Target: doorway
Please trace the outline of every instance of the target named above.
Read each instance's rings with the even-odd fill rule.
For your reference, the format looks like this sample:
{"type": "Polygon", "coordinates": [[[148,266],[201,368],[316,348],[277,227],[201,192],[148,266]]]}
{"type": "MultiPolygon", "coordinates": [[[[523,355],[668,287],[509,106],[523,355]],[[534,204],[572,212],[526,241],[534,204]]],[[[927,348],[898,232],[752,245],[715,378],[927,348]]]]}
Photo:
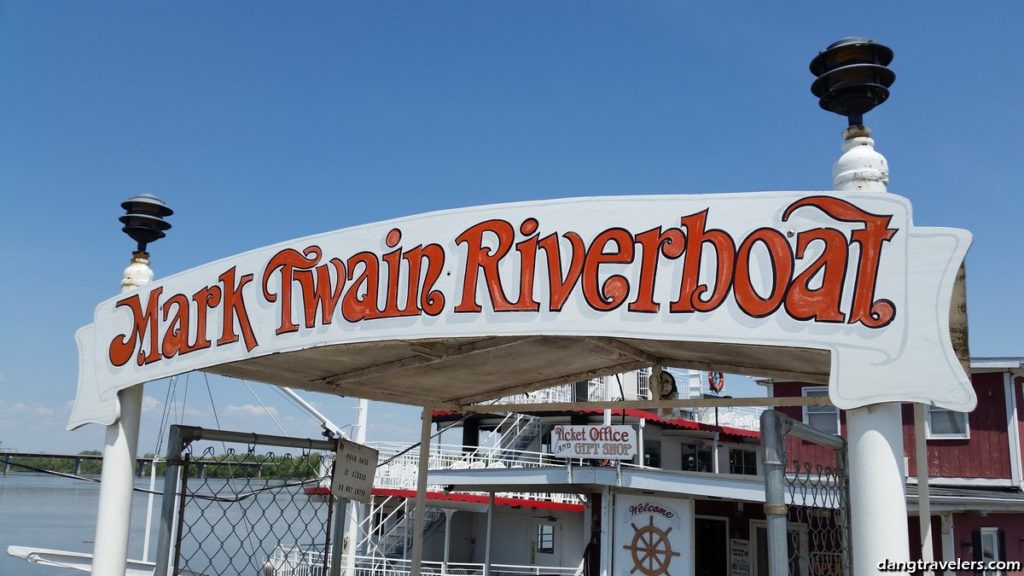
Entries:
{"type": "Polygon", "coordinates": [[[729,576],[728,548],[729,526],[728,517],[696,516],[694,522],[694,545],[695,576],[729,576]]]}
{"type": "MultiPolygon", "coordinates": [[[[805,524],[788,523],[788,544],[789,574],[799,576],[808,576],[809,570],[808,532],[805,524]]],[[[766,522],[762,520],[752,520],[750,524],[752,538],[751,538],[753,562],[753,576],[769,576],[768,569],[768,559],[767,526],[766,522]]]]}

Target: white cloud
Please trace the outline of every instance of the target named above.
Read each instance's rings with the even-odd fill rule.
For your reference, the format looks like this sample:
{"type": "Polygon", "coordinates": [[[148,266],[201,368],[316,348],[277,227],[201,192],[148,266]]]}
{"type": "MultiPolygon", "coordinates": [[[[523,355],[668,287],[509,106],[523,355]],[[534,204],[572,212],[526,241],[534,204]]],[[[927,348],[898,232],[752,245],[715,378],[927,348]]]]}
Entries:
{"type": "MultiPolygon", "coordinates": [[[[180,416],[196,418],[206,416],[207,412],[198,409],[188,405],[187,404],[183,405],[180,401],[175,401],[170,403],[169,410],[172,421],[177,423],[180,416]],[[184,405],[184,413],[182,410],[184,405]]],[[[159,402],[157,404],[163,411],[163,404],[159,402]]],[[[146,402],[144,397],[143,406],[144,404],[144,411],[146,402]]]]}
{"type": "Polygon", "coordinates": [[[0,407],[0,438],[4,448],[16,449],[26,451],[73,452],[80,450],[102,448],[103,442],[104,426],[88,426],[71,433],[66,430],[66,415],[69,404],[62,400],[54,400],[53,405],[26,400],[0,407]]]}
{"type": "Polygon", "coordinates": [[[29,404],[22,402],[18,402],[18,403],[11,405],[7,412],[14,414],[18,414],[31,415],[41,417],[48,417],[53,416],[57,413],[53,408],[39,403],[33,403],[29,404]]]}
{"type": "Polygon", "coordinates": [[[13,404],[6,410],[13,414],[26,414],[34,416],[41,416],[46,417],[56,415],[56,411],[46,405],[33,403],[31,404],[27,404],[23,402],[18,402],[17,404],[13,404]]]}
{"type": "Polygon", "coordinates": [[[247,417],[263,416],[268,413],[276,418],[278,416],[278,412],[276,408],[272,406],[264,407],[252,404],[246,404],[242,405],[230,405],[224,410],[224,414],[230,416],[249,416],[247,417]]]}
{"type": "Polygon", "coordinates": [[[158,410],[162,407],[163,403],[151,396],[143,396],[142,407],[143,412],[149,412],[158,410]]]}

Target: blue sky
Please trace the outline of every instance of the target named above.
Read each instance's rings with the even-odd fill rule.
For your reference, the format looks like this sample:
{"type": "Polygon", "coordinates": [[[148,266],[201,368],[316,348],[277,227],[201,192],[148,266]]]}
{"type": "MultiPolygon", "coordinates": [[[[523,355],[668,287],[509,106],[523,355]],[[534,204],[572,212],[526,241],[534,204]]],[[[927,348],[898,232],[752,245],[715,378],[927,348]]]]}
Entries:
{"type": "MultiPolygon", "coordinates": [[[[169,236],[151,247],[157,277],[261,246],[326,230],[432,210],[486,203],[586,195],[828,189],[845,119],[817,109],[807,64],[818,51],[844,35],[872,36],[894,48],[896,79],[891,100],[866,117],[893,173],[890,190],[914,201],[916,225],[965,227],[976,235],[967,263],[971,348],[974,355],[1024,355],[1020,216],[1022,196],[1010,183],[1021,165],[1023,53],[1019,41],[1024,9],[1013,3],[807,3],[796,8],[766,3],[658,2],[179,2],[107,3],[23,1],[0,4],[0,311],[0,440],[5,448],[75,450],[102,446],[102,431],[95,425],[71,434],[63,431],[78,369],[73,332],[90,321],[95,304],[115,294],[133,245],[117,223],[120,201],[142,192],[156,193],[176,210],[169,236]]],[[[211,388],[223,425],[277,431],[242,384],[214,379],[211,388]]],[[[417,412],[374,405],[370,438],[393,439],[415,436],[417,412]]],[[[268,388],[257,386],[262,401],[274,406],[289,434],[315,434],[315,426],[268,388]]],[[[149,384],[141,450],[151,450],[168,384],[149,384]]],[[[190,376],[186,421],[214,425],[202,374],[190,376]]],[[[311,394],[312,399],[342,424],[352,421],[352,401],[311,394]]]]}

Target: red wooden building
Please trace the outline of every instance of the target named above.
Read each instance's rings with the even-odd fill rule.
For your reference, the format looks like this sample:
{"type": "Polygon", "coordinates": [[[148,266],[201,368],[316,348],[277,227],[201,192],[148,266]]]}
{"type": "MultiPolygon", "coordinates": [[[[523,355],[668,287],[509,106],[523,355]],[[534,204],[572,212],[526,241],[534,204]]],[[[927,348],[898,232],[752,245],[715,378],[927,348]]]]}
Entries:
{"type": "MultiPolygon", "coordinates": [[[[925,420],[934,556],[935,560],[979,560],[988,559],[1024,561],[1024,477],[1022,473],[1022,452],[1024,425],[1024,358],[971,358],[972,381],[978,400],[977,408],[971,413],[954,412],[935,407],[925,407],[925,420]]],[[[902,412],[908,507],[910,514],[911,558],[920,558],[920,541],[917,511],[917,479],[913,406],[905,405],[902,412]]],[[[832,406],[812,407],[785,407],[778,410],[821,430],[846,435],[845,413],[832,406]]],[[[765,381],[771,395],[779,397],[825,395],[828,387],[794,382],[765,381]]],[[[791,437],[786,446],[788,458],[830,463],[833,453],[791,437]]]]}

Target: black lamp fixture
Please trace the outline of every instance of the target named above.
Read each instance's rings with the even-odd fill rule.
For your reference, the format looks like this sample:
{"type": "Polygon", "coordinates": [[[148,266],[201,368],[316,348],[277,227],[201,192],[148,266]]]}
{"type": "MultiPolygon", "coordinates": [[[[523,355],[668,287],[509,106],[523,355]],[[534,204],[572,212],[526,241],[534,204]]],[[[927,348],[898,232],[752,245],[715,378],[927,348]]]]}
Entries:
{"type": "Polygon", "coordinates": [[[146,251],[147,244],[165,237],[165,231],[171,228],[171,224],[165,221],[164,218],[174,213],[164,202],[154,195],[150,194],[143,194],[124,201],[121,205],[127,213],[118,219],[124,224],[123,231],[137,242],[137,251],[142,252],[146,251]]]}
{"type": "Polygon", "coordinates": [[[863,115],[886,100],[889,95],[889,88],[895,80],[895,74],[887,67],[893,58],[893,50],[871,39],[856,37],[846,37],[832,44],[814,58],[810,64],[810,70],[817,78],[810,89],[819,99],[820,108],[848,117],[849,126],[863,126],[863,115]]]}

